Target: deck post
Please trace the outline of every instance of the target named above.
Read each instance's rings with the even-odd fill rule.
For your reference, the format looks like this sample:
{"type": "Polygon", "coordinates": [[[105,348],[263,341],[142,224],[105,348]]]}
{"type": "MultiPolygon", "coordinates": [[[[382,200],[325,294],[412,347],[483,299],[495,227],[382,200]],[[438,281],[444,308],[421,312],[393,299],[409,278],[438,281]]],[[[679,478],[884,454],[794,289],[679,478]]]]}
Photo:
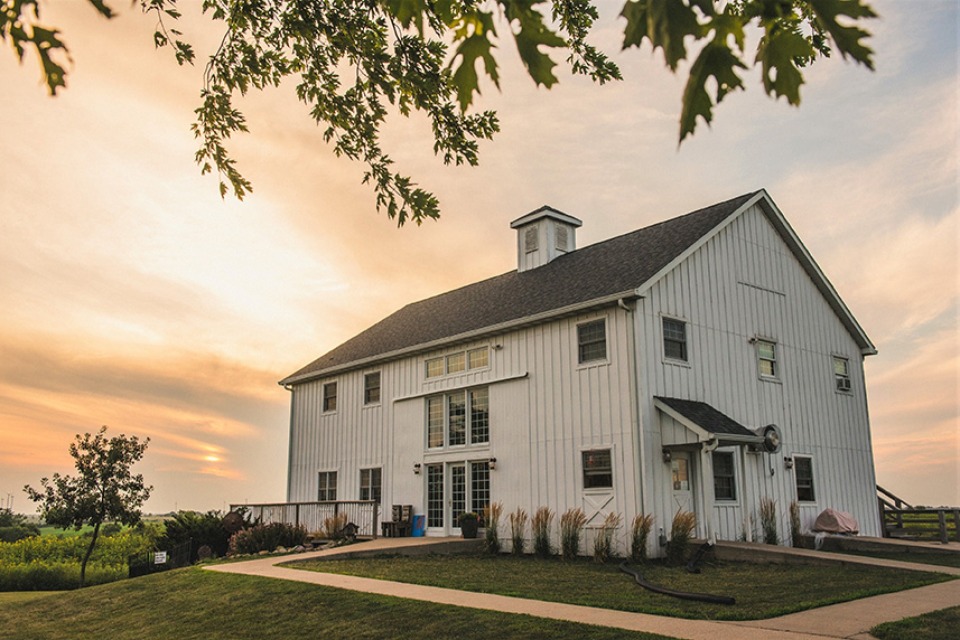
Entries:
{"type": "Polygon", "coordinates": [[[942,544],[948,544],[949,540],[948,535],[946,524],[946,515],[945,510],[941,509],[938,512],[938,518],[940,533],[940,540],[942,544]]]}
{"type": "Polygon", "coordinates": [[[953,509],[953,517],[955,530],[954,535],[956,540],[960,543],[960,509],[953,509]]]}

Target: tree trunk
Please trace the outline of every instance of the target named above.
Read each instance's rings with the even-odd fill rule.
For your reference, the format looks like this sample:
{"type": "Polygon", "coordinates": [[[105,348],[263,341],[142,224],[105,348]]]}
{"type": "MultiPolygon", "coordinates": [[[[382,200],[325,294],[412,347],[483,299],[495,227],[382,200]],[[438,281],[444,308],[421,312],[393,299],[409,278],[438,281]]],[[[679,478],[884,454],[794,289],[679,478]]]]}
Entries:
{"type": "Polygon", "coordinates": [[[97,540],[101,523],[98,521],[95,525],[91,540],[81,564],[80,583],[80,588],[83,588],[85,584],[85,572],[88,561],[91,556],[97,540]]]}

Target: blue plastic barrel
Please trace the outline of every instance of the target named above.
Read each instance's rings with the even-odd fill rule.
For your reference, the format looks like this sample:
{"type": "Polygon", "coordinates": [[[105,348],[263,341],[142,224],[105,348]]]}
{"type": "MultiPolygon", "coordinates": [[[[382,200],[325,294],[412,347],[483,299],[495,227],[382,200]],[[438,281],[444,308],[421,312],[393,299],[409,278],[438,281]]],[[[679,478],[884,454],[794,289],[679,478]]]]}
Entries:
{"type": "Polygon", "coordinates": [[[414,515],[412,522],[412,537],[423,537],[425,534],[425,515],[414,515]]]}

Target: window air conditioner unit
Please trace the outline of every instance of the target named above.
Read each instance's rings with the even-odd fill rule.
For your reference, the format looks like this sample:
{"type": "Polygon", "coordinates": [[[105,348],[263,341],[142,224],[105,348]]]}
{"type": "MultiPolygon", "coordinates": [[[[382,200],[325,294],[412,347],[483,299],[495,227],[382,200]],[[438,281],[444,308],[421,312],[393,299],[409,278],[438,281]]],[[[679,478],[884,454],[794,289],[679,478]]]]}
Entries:
{"type": "Polygon", "coordinates": [[[851,382],[849,378],[838,378],[836,381],[837,390],[842,391],[850,391],[851,387],[851,382]]]}

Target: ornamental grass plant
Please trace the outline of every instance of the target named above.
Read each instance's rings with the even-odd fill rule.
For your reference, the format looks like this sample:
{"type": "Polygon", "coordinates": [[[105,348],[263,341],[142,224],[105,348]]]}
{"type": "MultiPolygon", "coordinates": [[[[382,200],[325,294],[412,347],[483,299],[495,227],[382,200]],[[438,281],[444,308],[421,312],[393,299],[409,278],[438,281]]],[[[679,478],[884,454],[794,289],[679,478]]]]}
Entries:
{"type": "Polygon", "coordinates": [[[574,559],[578,556],[583,527],[586,525],[586,516],[581,508],[572,508],[565,512],[560,519],[560,529],[561,555],[563,559],[568,560],[574,559]]]}
{"type": "Polygon", "coordinates": [[[528,518],[528,514],[522,507],[518,507],[516,511],[509,513],[509,518],[511,533],[512,554],[521,555],[524,553],[525,541],[525,531],[528,518]]]}
{"type": "Polygon", "coordinates": [[[611,559],[615,541],[614,537],[622,522],[621,514],[612,512],[606,515],[606,517],[597,533],[594,543],[594,550],[593,557],[595,562],[604,563],[611,559]]]}
{"type": "Polygon", "coordinates": [[[503,505],[499,501],[488,505],[483,511],[485,524],[484,537],[484,548],[490,553],[495,554],[499,554],[501,549],[501,543],[499,537],[499,524],[503,509],[503,505]]]}
{"type": "Polygon", "coordinates": [[[550,541],[550,531],[554,514],[552,510],[547,507],[539,507],[531,520],[531,526],[533,541],[533,546],[534,554],[539,557],[544,558],[551,556],[553,551],[550,541]]]}
{"type": "Polygon", "coordinates": [[[644,563],[647,559],[647,545],[650,533],[653,527],[654,517],[652,514],[637,514],[632,521],[631,526],[630,556],[633,563],[644,563]]]}
{"type": "Polygon", "coordinates": [[[794,547],[801,547],[802,545],[801,539],[802,531],[801,532],[802,527],[800,517],[799,504],[795,501],[791,501],[789,508],[789,518],[791,537],[791,545],[794,547]]]}
{"type": "Polygon", "coordinates": [[[776,501],[767,497],[763,497],[760,502],[760,517],[763,540],[766,544],[775,545],[779,544],[779,538],[777,526],[777,518],[776,501]]]}
{"type": "Polygon", "coordinates": [[[671,527],[671,534],[667,549],[667,558],[669,563],[675,565],[685,562],[689,544],[696,526],[696,518],[695,514],[681,509],[674,515],[671,527]]]}

